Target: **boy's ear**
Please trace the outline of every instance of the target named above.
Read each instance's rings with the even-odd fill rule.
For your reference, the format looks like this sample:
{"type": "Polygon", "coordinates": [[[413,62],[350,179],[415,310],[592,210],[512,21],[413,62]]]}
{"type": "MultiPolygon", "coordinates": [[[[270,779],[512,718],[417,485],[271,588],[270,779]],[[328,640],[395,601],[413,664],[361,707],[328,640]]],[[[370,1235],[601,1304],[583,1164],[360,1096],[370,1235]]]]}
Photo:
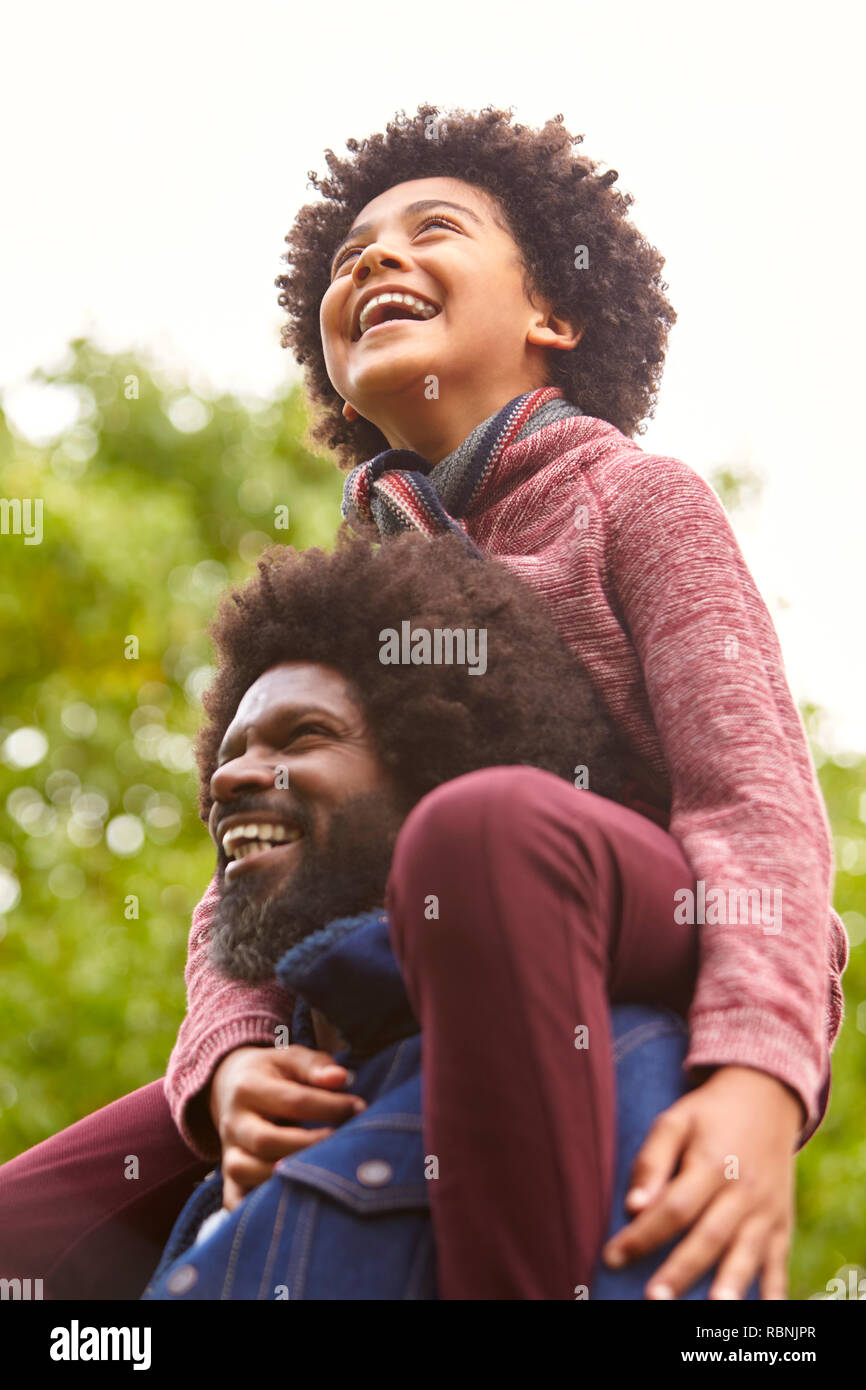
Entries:
{"type": "Polygon", "coordinates": [[[360,418],[359,413],[346,401],[342,409],[342,414],[350,423],[355,421],[360,418]]]}
{"type": "Polygon", "coordinates": [[[537,316],[529,326],[527,333],[527,343],[547,349],[570,350],[576,347],[583,335],[584,327],[581,322],[556,315],[551,311],[539,310],[537,316]]]}

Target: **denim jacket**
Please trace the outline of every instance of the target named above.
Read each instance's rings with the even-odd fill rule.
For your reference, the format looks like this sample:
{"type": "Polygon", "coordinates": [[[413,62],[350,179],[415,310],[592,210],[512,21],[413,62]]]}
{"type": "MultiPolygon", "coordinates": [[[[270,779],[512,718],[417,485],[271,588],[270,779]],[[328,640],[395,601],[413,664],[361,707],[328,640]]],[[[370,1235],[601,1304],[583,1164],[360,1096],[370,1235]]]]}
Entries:
{"type": "MultiPolygon", "coordinates": [[[[222,1213],[222,1180],[218,1169],[202,1183],[184,1207],[143,1298],[166,1300],[431,1300],[437,1297],[434,1241],[428,1203],[427,1166],[422,1131],[421,1038],[390,943],[387,914],[372,912],[337,921],[306,938],[283,957],[276,972],[282,984],[298,998],[292,1029],[293,1041],[315,1047],[310,1008],[320,1009],[349,1046],[336,1059],[355,1073],[350,1089],[367,1101],[367,1110],[343,1123],[330,1137],[278,1162],[270,1179],[253,1190],[231,1214],[222,1213]]],[[[611,1009],[618,1106],[618,1140],[615,1189],[608,1235],[627,1224],[623,1206],[631,1165],[655,1116],[687,1090],[682,1065],[688,1047],[685,1022],[671,1010],[621,1004],[611,1009]]],[[[673,1243],[621,1271],[610,1271],[600,1264],[588,1295],[591,1299],[640,1298],[645,1284],[673,1243]]],[[[706,1299],[709,1275],[684,1297],[706,1299]]]]}

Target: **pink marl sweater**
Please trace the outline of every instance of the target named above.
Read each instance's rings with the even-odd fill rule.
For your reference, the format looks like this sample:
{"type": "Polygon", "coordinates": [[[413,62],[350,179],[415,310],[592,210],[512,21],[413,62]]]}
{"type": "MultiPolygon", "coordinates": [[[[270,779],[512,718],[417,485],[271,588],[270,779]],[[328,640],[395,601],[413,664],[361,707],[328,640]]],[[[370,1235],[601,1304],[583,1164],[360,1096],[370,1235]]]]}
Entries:
{"type": "MultiPolygon", "coordinates": [[[[693,469],[674,458],[650,455],[608,423],[582,415],[556,421],[505,448],[464,521],[478,546],[508,565],[543,595],[562,635],[580,656],[605,706],[631,744],[643,785],[665,787],[661,816],[706,887],[781,890],[781,931],[768,933],[759,925],[698,925],[702,960],[689,1020],[688,1069],[737,1063],[763,1070],[791,1086],[808,1112],[799,1145],[815,1131],[827,1108],[830,1054],[844,1014],[840,980],[848,959],[848,939],[831,903],[833,865],[828,823],[802,724],[788,687],[776,633],[717,496],[693,469]]],[[[216,896],[215,878],[194,912],[186,973],[188,1010],[171,1057],[165,1085],[173,1116],[188,1143],[207,1159],[218,1156],[218,1142],[203,1109],[189,1108],[223,1057],[237,1045],[274,1042],[274,1029],[290,1017],[291,999],[277,985],[249,988],[218,975],[207,962],[208,928],[216,896]]]]}

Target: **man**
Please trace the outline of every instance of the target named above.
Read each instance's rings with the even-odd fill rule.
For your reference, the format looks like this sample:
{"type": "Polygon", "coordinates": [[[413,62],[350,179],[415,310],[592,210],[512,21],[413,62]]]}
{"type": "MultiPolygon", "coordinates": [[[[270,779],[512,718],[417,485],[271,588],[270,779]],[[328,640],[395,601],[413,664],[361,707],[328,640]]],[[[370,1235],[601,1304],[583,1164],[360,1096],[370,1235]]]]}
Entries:
{"type": "Polygon", "coordinates": [[[331,1050],[355,1073],[353,1116],[330,1131],[273,1106],[261,1120],[284,1155],[290,1118],[305,1139],[229,1212],[220,1172],[211,1176],[182,1212],[146,1297],[203,1299],[515,1297],[629,1296],[640,1297],[647,1262],[617,1276],[597,1268],[603,1234],[621,1226],[629,1157],[603,1122],[602,1093],[620,1083],[621,1130],[640,1143],[654,1114],[681,1094],[684,1022],[697,961],[693,934],[674,923],[673,895],[692,875],[659,826],[616,803],[624,758],[601,719],[590,685],[529,589],[501,566],[474,558],[456,536],[430,543],[408,535],[377,552],[356,541],[331,554],[271,552],[248,587],[225,600],[213,633],[220,659],[199,744],[201,807],[217,845],[219,893],[208,949],[221,973],[251,983],[274,977],[296,998],[291,1040],[331,1050]],[[616,845],[645,867],[642,895],[621,894],[616,942],[602,940],[595,900],[612,901],[626,878],[616,845]],[[624,1065],[642,1039],[657,1049],[654,1087],[624,1065]],[[663,1008],[615,1008],[612,1051],[607,995],[663,1008]]]}

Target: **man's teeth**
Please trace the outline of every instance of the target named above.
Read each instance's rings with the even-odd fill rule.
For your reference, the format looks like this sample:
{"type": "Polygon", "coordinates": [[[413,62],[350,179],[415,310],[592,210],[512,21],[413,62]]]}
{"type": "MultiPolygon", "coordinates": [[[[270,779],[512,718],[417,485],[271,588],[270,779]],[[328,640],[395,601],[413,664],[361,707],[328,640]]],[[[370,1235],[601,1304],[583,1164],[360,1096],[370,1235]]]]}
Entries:
{"type": "Polygon", "coordinates": [[[277,843],[292,842],[301,838],[302,831],[280,824],[252,823],[232,826],[222,838],[222,848],[228,859],[240,859],[256,854],[264,852],[277,843]]]}
{"type": "Polygon", "coordinates": [[[414,316],[425,319],[432,317],[439,312],[433,305],[411,294],[395,292],[386,292],[374,297],[365,304],[359,319],[359,329],[361,336],[370,325],[369,321],[374,309],[378,306],[392,303],[399,304],[412,311],[414,316]]]}

